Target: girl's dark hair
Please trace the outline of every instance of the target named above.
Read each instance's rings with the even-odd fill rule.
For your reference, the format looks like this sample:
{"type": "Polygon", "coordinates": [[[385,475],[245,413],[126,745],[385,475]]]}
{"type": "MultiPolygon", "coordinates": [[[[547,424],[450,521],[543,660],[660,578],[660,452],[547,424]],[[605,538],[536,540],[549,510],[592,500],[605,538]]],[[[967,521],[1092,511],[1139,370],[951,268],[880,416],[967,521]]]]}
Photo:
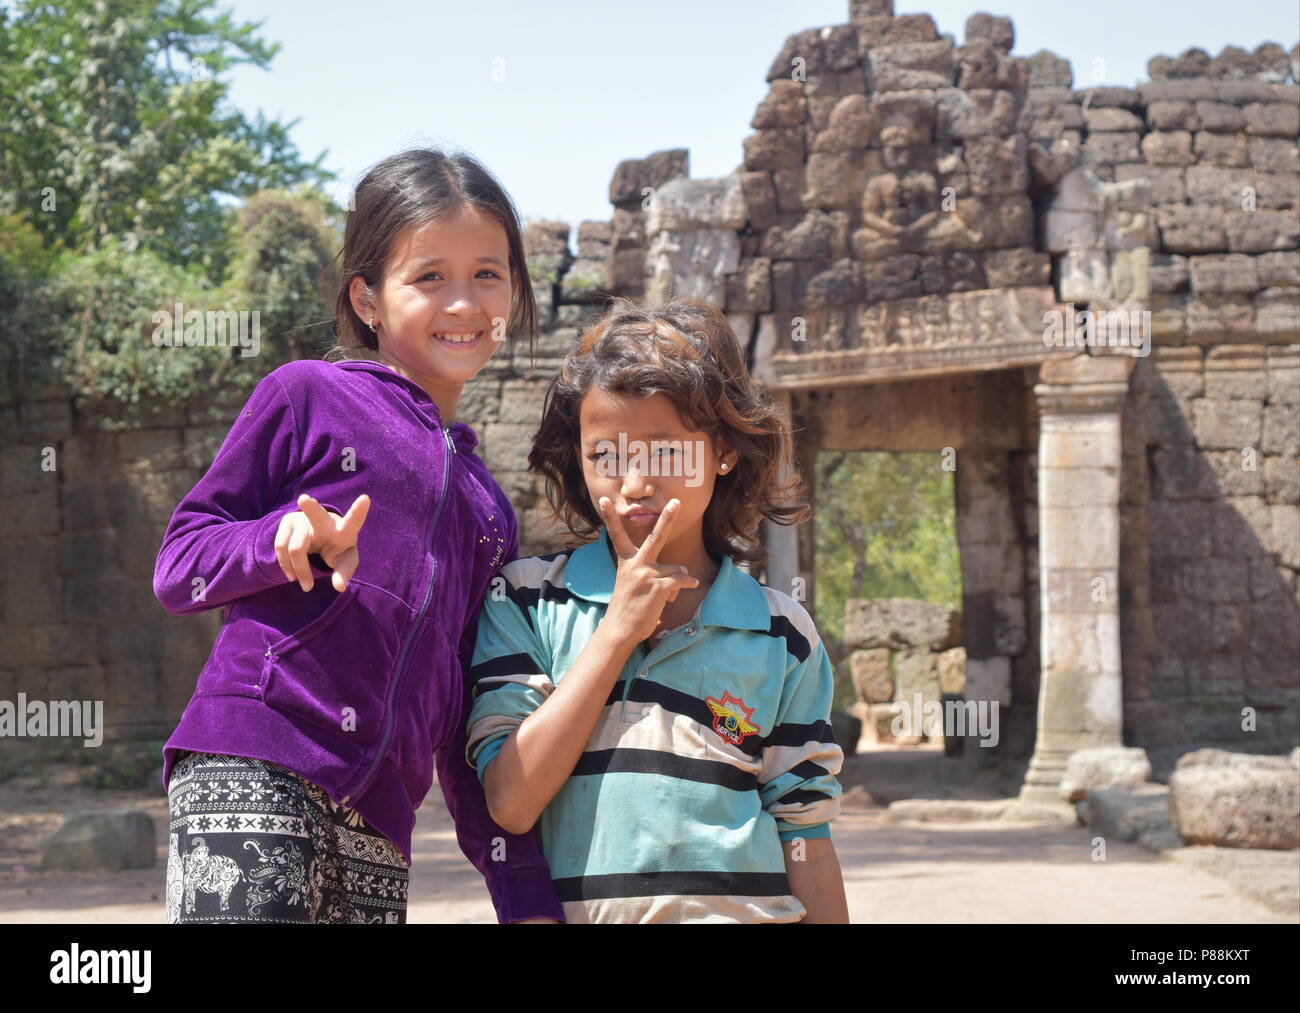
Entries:
{"type": "Polygon", "coordinates": [[[581,459],[579,416],[582,399],[592,389],[643,396],[662,393],[674,403],[686,427],[720,438],[740,455],[733,470],[719,475],[703,520],[705,549],[716,558],[729,554],[736,563],[765,564],[770,554],[758,541],[761,517],[788,526],[811,516],[804,484],[793,462],[793,441],[789,425],[777,403],[749,374],[741,345],[718,309],[693,299],[678,298],[660,309],[645,309],[625,298],[615,300],[569,351],[545,398],[542,420],[529,455],[529,470],[544,477],[546,498],[555,516],[582,540],[598,531],[603,523],[587,492],[581,459]]]}
{"type": "Polygon", "coordinates": [[[512,287],[512,303],[506,330],[511,345],[518,334],[528,334],[530,355],[535,354],[537,310],[527,269],[519,216],[510,197],[491,173],[468,153],[448,153],[438,148],[415,148],[390,156],[372,167],[357,186],[347,217],[335,303],[336,343],[325,358],[373,358],[378,349],[378,338],[354,310],[349,294],[350,280],[359,274],[373,294],[382,284],[385,264],[399,235],[407,228],[443,220],[467,205],[497,219],[507,236],[512,287]]]}

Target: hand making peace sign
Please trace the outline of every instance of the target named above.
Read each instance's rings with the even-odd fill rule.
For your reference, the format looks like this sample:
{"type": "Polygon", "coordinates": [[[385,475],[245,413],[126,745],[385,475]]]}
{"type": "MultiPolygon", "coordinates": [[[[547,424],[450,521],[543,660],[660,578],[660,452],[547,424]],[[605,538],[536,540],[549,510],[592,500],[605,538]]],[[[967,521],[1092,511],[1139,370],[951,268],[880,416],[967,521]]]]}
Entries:
{"type": "Polygon", "coordinates": [[[603,622],[610,623],[625,635],[639,642],[651,636],[660,618],[665,603],[675,601],[680,590],[699,586],[698,579],[689,575],[688,567],[677,564],[658,564],[658,559],[680,507],[680,501],[672,498],[639,548],[629,538],[621,518],[607,497],[600,497],[598,504],[618,559],[615,587],[603,622]]]}
{"type": "Polygon", "coordinates": [[[315,584],[308,558],[311,553],[319,553],[326,564],[333,569],[332,582],[335,589],[341,593],[358,566],[357,536],[367,516],[370,504],[369,496],[363,494],[357,497],[345,516],[326,511],[311,495],[301,494],[296,502],[301,510],[286,514],[281,520],[275,539],[275,549],[278,562],[288,581],[297,580],[304,591],[310,591],[315,584]]]}

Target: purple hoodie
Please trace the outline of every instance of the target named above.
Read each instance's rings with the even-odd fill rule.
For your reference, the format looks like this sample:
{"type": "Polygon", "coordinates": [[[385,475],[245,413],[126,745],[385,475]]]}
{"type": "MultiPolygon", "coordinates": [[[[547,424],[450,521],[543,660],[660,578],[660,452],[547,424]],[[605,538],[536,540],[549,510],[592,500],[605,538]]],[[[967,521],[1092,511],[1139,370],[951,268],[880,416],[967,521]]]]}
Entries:
{"type": "Polygon", "coordinates": [[[259,382],[205,475],[179,504],[166,530],[156,563],[153,590],[167,612],[181,616],[228,605],[228,612],[184,714],[164,748],[164,787],[180,750],[244,755],[278,763],[320,785],[334,801],[354,808],[410,860],[415,811],[432,785],[433,763],[463,852],[485,877],[500,923],[545,916],[563,922],[562,909],[534,832],[512,836],[490,818],[480,781],[465,759],[465,724],[471,702],[466,677],[480,606],[499,567],[518,556],[518,526],[509,500],[474,452],[477,435],[464,422],[442,428],[438,407],[420,386],[376,361],[298,361],[281,366],[259,382]],[[314,558],[312,591],[286,580],[275,558],[274,539],[281,519],[304,491],[341,517],[362,492],[372,503],[358,538],[359,566],[343,593],[333,590],[329,571],[314,558]],[[504,842],[505,860],[494,860],[494,838],[504,842]]]}

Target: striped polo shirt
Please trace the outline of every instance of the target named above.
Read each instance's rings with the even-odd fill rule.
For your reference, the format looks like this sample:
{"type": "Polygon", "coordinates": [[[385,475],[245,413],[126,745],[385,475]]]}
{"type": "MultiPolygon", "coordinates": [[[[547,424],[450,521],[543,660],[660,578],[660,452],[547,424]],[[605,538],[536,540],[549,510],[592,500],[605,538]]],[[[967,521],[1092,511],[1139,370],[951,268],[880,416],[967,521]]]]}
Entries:
{"type": "MultiPolygon", "coordinates": [[[[829,820],[839,812],[841,753],[830,727],[834,671],[808,611],[786,594],[761,584],[727,557],[693,618],[648,649],[636,645],[571,776],[541,815],[536,827],[568,922],[791,922],[803,918],[806,908],[790,893],[781,841],[830,836],[829,820]]],[[[592,636],[611,599],[617,570],[605,529],[597,539],[567,553],[521,558],[504,566],[482,609],[470,675],[475,684],[466,755],[480,778],[511,732],[546,700],[592,636]]]]}

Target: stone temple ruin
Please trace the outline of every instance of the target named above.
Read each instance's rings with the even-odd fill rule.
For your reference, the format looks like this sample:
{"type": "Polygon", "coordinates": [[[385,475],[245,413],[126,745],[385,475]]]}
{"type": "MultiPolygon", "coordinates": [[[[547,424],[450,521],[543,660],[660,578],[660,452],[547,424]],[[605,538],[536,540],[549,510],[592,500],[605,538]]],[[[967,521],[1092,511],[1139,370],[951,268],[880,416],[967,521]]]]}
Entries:
{"type": "MultiPolygon", "coordinates": [[[[533,223],[526,240],[544,330],[533,362],[523,347],[497,357],[463,395],[459,415],[477,427],[485,459],[520,512],[524,554],[552,551],[560,544],[525,461],[547,385],[565,349],[610,293],[659,301],[691,294],[724,308],[756,372],[792,414],[805,476],[821,450],[922,451],[955,460],[956,530],[961,560],[965,697],[1001,708],[997,763],[1023,767],[1023,800],[1055,800],[1070,754],[1089,746],[1142,746],[1161,780],[1194,745],[1279,754],[1298,744],[1300,695],[1300,50],[1272,46],[1154,57],[1143,86],[1075,88],[1071,65],[1047,52],[1017,58],[1010,20],[976,13],[959,43],[924,14],[894,15],[891,0],[852,0],[848,23],[798,32],[777,48],[739,168],[722,179],[691,179],[685,149],[621,162],[610,181],[611,220],[580,224],[572,251],[567,223],[533,223]]],[[[58,391],[17,411],[19,443],[61,441],[75,487],[15,513],[25,552],[5,586],[8,695],[106,699],[109,737],[169,735],[220,623],[218,614],[176,620],[159,610],[149,588],[153,556],[170,511],[201,473],[247,393],[178,407],[152,429],[120,434],[84,431],[58,391]],[[97,562],[93,580],[60,564],[70,551],[97,562]]],[[[814,521],[796,529],[769,527],[766,584],[789,590],[799,577],[815,617],[814,521]]]]}
{"type": "MultiPolygon", "coordinates": [[[[1243,751],[1284,752],[1296,744],[1300,717],[1300,216],[1300,99],[1296,57],[1277,46],[1153,58],[1149,85],[1074,89],[1070,64],[1048,53],[1015,58],[1010,20],[977,13],[959,46],[923,14],[894,16],[889,1],[852,3],[849,23],[791,35],[773,61],[739,168],[724,179],[689,179],[684,150],[621,163],[611,183],[612,221],[580,226],[577,259],[567,259],[557,232],[538,229],[559,272],[557,322],[576,324],[585,291],[640,296],[654,304],[681,293],[719,304],[749,349],[752,369],[789,405],[799,436],[800,469],[812,475],[818,450],[955,451],[957,537],[962,561],[966,698],[998,702],[1002,716],[1001,758],[1027,762],[1022,798],[1054,799],[1068,755],[1086,746],[1141,745],[1162,778],[1191,744],[1226,744],[1243,751]],[[1242,732],[1247,707],[1257,730],[1242,732]]],[[[774,556],[763,577],[773,587],[814,586],[813,525],[766,532],[774,556]]]]}

